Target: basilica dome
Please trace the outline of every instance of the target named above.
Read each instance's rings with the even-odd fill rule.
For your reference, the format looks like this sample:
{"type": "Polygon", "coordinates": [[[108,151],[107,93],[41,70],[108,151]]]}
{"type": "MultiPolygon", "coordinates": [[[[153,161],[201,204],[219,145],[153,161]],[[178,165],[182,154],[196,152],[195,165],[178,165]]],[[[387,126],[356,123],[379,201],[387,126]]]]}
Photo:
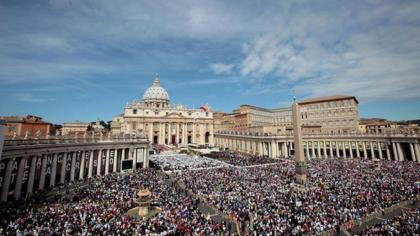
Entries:
{"type": "Polygon", "coordinates": [[[164,88],[160,86],[160,82],[158,77],[154,81],[152,86],[147,89],[143,96],[143,101],[148,101],[155,100],[153,101],[160,100],[169,101],[169,96],[167,92],[164,88]]]}

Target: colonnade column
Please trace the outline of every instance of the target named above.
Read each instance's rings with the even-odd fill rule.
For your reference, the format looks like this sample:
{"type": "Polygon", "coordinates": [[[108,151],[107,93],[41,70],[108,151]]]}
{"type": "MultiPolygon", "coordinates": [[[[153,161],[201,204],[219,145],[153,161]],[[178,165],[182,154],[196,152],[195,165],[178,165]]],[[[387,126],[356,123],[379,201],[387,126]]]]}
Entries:
{"type": "Polygon", "coordinates": [[[415,152],[413,143],[409,143],[410,147],[411,157],[412,155],[412,161],[416,162],[417,160],[416,153],[415,152]]]}
{"type": "Polygon", "coordinates": [[[364,159],[367,159],[367,153],[366,146],[366,142],[364,141],[362,142],[364,157],[364,159]]]}
{"type": "Polygon", "coordinates": [[[106,152],[105,168],[105,174],[106,176],[109,172],[109,163],[110,153],[110,149],[105,150],[106,152]]]}
{"type": "Polygon", "coordinates": [[[92,177],[93,167],[93,161],[94,151],[93,149],[90,153],[90,155],[88,167],[88,178],[91,178],[92,177]]]}
{"type": "Polygon", "coordinates": [[[49,186],[55,186],[56,175],[57,159],[58,154],[56,153],[54,153],[53,156],[53,161],[52,170],[50,176],[50,181],[49,186]]]}
{"type": "Polygon", "coordinates": [[[381,145],[382,144],[378,141],[377,140],[377,144],[379,155],[379,157],[382,161],[383,157],[382,150],[381,145]]]}
{"type": "Polygon", "coordinates": [[[352,153],[353,149],[352,142],[350,141],[348,142],[349,146],[350,158],[354,159],[353,158],[353,151],[352,153]]]}
{"type": "Polygon", "coordinates": [[[414,144],[414,145],[417,158],[416,162],[417,161],[419,164],[420,162],[420,145],[417,143],[414,144]]]}
{"type": "Polygon", "coordinates": [[[370,142],[370,147],[371,151],[370,149],[372,158],[373,159],[377,158],[375,156],[375,155],[373,142],[370,142]]]}
{"type": "Polygon", "coordinates": [[[0,200],[4,202],[7,201],[9,190],[11,178],[11,176],[13,165],[15,161],[15,158],[11,159],[7,162],[6,169],[4,177],[4,180],[2,184],[1,197],[1,199],[0,200]]]}
{"type": "Polygon", "coordinates": [[[68,153],[63,153],[63,157],[61,159],[62,165],[61,163],[60,178],[60,183],[63,184],[65,183],[65,175],[67,164],[67,155],[71,155],[68,153]]]}
{"type": "Polygon", "coordinates": [[[80,159],[81,163],[79,174],[79,180],[82,180],[84,176],[85,162],[85,152],[82,151],[80,155],[80,159]]]}
{"type": "Polygon", "coordinates": [[[385,144],[386,150],[387,160],[391,160],[390,151],[389,149],[389,145],[387,144],[385,144]]]}
{"type": "Polygon", "coordinates": [[[101,148],[98,152],[98,157],[97,168],[96,175],[99,176],[101,175],[101,171],[102,155],[102,151],[103,151],[101,148]]]}
{"type": "Polygon", "coordinates": [[[42,190],[44,189],[45,185],[46,166],[47,164],[47,155],[42,155],[42,160],[41,171],[39,185],[39,189],[42,190]]]}
{"type": "Polygon", "coordinates": [[[77,151],[76,151],[72,153],[71,167],[70,174],[70,181],[74,181],[75,179],[75,171],[76,165],[77,151]]]}
{"type": "Polygon", "coordinates": [[[396,143],[392,142],[393,150],[394,157],[395,161],[398,161],[399,159],[398,152],[396,147],[396,143]]]}
{"type": "Polygon", "coordinates": [[[118,156],[118,149],[115,149],[114,153],[113,164],[113,173],[117,172],[117,168],[118,156]]]}
{"type": "Polygon", "coordinates": [[[404,161],[404,156],[402,151],[401,144],[400,143],[396,143],[397,148],[399,156],[399,161],[404,161]]]}
{"type": "Polygon", "coordinates": [[[15,188],[14,193],[14,197],[15,199],[19,199],[21,195],[22,182],[23,182],[24,169],[27,161],[28,161],[27,157],[24,157],[20,159],[17,171],[17,176],[15,188]]]}
{"type": "Polygon", "coordinates": [[[34,156],[33,156],[31,161],[31,165],[29,175],[28,183],[27,187],[27,191],[28,193],[32,193],[33,192],[33,188],[35,175],[35,170],[37,163],[38,157],[34,156]]]}

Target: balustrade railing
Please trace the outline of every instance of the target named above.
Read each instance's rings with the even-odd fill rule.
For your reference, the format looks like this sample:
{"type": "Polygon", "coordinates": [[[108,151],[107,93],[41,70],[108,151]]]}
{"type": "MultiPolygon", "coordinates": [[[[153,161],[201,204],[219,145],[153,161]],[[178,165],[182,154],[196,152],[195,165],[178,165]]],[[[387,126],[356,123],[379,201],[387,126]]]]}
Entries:
{"type": "MultiPolygon", "coordinates": [[[[353,138],[362,137],[385,138],[404,138],[406,137],[411,138],[420,138],[420,134],[406,133],[390,133],[392,134],[386,133],[379,134],[359,133],[354,133],[350,134],[303,134],[303,138],[318,137],[333,138],[346,137],[353,138]]],[[[252,133],[230,132],[216,132],[215,135],[237,136],[261,137],[267,137],[267,138],[280,136],[293,137],[293,134],[272,134],[252,133]]]]}
{"type": "Polygon", "coordinates": [[[120,142],[134,142],[147,141],[147,137],[140,135],[97,135],[75,136],[70,136],[65,135],[61,136],[57,136],[35,137],[28,137],[24,138],[22,137],[6,138],[4,141],[4,147],[10,146],[25,145],[53,144],[72,144],[95,143],[120,142]]]}

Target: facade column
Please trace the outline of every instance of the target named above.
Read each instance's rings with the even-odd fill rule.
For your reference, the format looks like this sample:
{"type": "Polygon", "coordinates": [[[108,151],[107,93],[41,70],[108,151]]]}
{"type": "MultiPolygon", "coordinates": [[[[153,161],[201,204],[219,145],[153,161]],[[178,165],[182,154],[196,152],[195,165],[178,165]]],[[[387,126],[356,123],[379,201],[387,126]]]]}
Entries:
{"type": "Polygon", "coordinates": [[[57,161],[58,155],[59,154],[55,153],[53,155],[53,162],[52,169],[51,173],[49,186],[51,187],[55,186],[56,175],[57,167],[57,161]]]}
{"type": "Polygon", "coordinates": [[[326,149],[327,144],[326,146],[326,142],[324,139],[323,143],[324,157],[327,158],[328,158],[327,147],[326,149]]]}
{"type": "Polygon", "coordinates": [[[2,184],[1,197],[1,199],[0,199],[2,202],[6,202],[8,197],[10,184],[11,180],[11,175],[13,167],[14,161],[15,163],[15,158],[11,159],[7,162],[6,169],[4,177],[4,180],[2,184]]]}
{"type": "Polygon", "coordinates": [[[163,123],[159,123],[159,144],[164,144],[165,140],[165,127],[163,123]]]}
{"type": "Polygon", "coordinates": [[[399,157],[399,161],[404,161],[404,155],[402,151],[401,144],[400,143],[396,143],[397,149],[398,149],[399,157]]]}
{"type": "Polygon", "coordinates": [[[338,158],[340,157],[339,146],[339,142],[337,141],[335,142],[336,146],[336,154],[338,158]]]}
{"type": "Polygon", "coordinates": [[[315,149],[315,145],[314,141],[311,142],[312,146],[312,158],[316,158],[315,149]]]}
{"type": "Polygon", "coordinates": [[[310,159],[309,152],[309,143],[310,142],[306,141],[306,158],[309,159],[310,159]]]}
{"type": "Polygon", "coordinates": [[[364,141],[362,143],[364,156],[364,160],[365,159],[369,158],[367,157],[366,142],[364,141]]]}
{"type": "Polygon", "coordinates": [[[42,190],[44,189],[45,185],[46,166],[47,164],[47,155],[42,155],[42,160],[41,171],[39,185],[39,189],[42,190]]]}
{"type": "Polygon", "coordinates": [[[38,157],[34,156],[33,156],[31,160],[31,164],[30,169],[28,182],[27,189],[27,193],[32,193],[33,191],[33,187],[35,175],[35,170],[37,162],[38,157]]]}
{"type": "Polygon", "coordinates": [[[19,199],[21,195],[22,184],[23,180],[25,166],[27,161],[28,161],[27,157],[24,157],[20,159],[19,164],[17,171],[17,176],[14,193],[14,197],[15,199],[19,199]]]}
{"type": "Polygon", "coordinates": [[[86,151],[81,151],[80,158],[81,164],[79,174],[79,180],[83,180],[84,176],[85,164],[85,159],[86,151]]]}
{"type": "Polygon", "coordinates": [[[330,154],[330,158],[334,158],[333,151],[332,141],[330,139],[329,144],[330,154]]]}
{"type": "Polygon", "coordinates": [[[360,158],[360,156],[359,143],[360,142],[356,141],[356,154],[357,158],[360,158]]]}
{"type": "Polygon", "coordinates": [[[72,153],[71,165],[70,176],[70,182],[73,182],[75,179],[75,171],[76,159],[77,153],[76,151],[72,153]]]}
{"type": "Polygon", "coordinates": [[[263,147],[263,143],[261,142],[259,142],[259,155],[262,156],[263,156],[264,153],[263,150],[264,152],[263,147]]]}
{"type": "Polygon", "coordinates": [[[381,145],[382,144],[378,141],[377,140],[377,144],[379,155],[379,157],[382,161],[383,157],[382,150],[381,145]]]}
{"type": "Polygon", "coordinates": [[[391,160],[390,149],[389,151],[389,146],[386,142],[385,144],[387,159],[387,160],[391,160]]]}
{"type": "Polygon", "coordinates": [[[179,133],[180,129],[179,128],[180,124],[179,123],[175,123],[176,127],[176,143],[179,144],[180,144],[179,139],[179,133]]]}
{"type": "Polygon", "coordinates": [[[64,184],[65,180],[65,176],[67,164],[67,155],[69,155],[69,153],[63,153],[63,156],[61,161],[62,163],[60,173],[60,183],[63,184],[64,184]]]}
{"type": "Polygon", "coordinates": [[[118,149],[115,149],[113,163],[113,173],[116,173],[117,171],[118,154],[118,149]]]}
{"type": "Polygon", "coordinates": [[[318,139],[317,144],[317,149],[318,153],[317,151],[318,157],[318,158],[322,158],[321,153],[320,141],[318,139]]]}
{"type": "Polygon", "coordinates": [[[91,150],[89,159],[88,168],[88,178],[91,178],[92,177],[93,169],[93,162],[94,154],[94,150],[91,150]]]}
{"type": "Polygon", "coordinates": [[[349,148],[350,158],[354,159],[353,158],[353,154],[352,150],[353,152],[352,142],[350,141],[347,143],[349,144],[349,148]]]}
{"type": "Polygon", "coordinates": [[[409,143],[410,147],[411,157],[412,155],[412,161],[416,162],[417,160],[416,153],[415,152],[413,143],[409,143]]]}
{"type": "Polygon", "coordinates": [[[105,174],[106,176],[109,172],[109,162],[110,150],[109,149],[105,150],[106,152],[105,168],[105,174]]]}
{"type": "Polygon", "coordinates": [[[287,146],[287,141],[285,141],[283,147],[283,149],[284,157],[288,157],[287,146]]]}
{"type": "Polygon", "coordinates": [[[149,141],[152,145],[153,143],[153,123],[150,123],[149,126],[149,141]]]}
{"type": "Polygon", "coordinates": [[[276,158],[278,157],[277,150],[277,142],[275,141],[273,141],[272,144],[273,157],[276,158]]]}
{"type": "Polygon", "coordinates": [[[346,158],[347,158],[346,149],[346,143],[344,140],[342,143],[343,153],[343,157],[346,158]]]}
{"type": "Polygon", "coordinates": [[[398,161],[399,160],[398,151],[397,153],[396,143],[394,142],[392,142],[393,152],[394,157],[395,161],[398,161]]]}
{"type": "Polygon", "coordinates": [[[196,124],[195,119],[192,125],[192,138],[191,142],[193,143],[197,143],[195,142],[196,136],[195,138],[196,134],[196,124]]]}

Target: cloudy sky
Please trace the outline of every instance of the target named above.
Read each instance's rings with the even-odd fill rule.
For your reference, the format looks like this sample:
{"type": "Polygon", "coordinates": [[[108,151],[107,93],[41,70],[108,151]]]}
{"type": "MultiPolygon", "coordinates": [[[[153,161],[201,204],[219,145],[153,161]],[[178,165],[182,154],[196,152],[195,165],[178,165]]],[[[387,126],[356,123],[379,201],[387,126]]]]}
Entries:
{"type": "Polygon", "coordinates": [[[84,0],[12,1],[0,0],[0,115],[16,115],[35,114],[57,123],[76,119],[90,121],[99,118],[107,120],[122,112],[125,103],[142,97],[145,89],[151,85],[155,73],[159,73],[162,85],[166,88],[173,102],[198,107],[208,102],[213,109],[228,112],[244,103],[271,108],[289,106],[295,90],[298,99],[316,96],[333,95],[353,95],[359,98],[361,117],[382,117],[390,119],[420,119],[420,1],[365,1],[256,1],[196,1],[84,0]]]}

